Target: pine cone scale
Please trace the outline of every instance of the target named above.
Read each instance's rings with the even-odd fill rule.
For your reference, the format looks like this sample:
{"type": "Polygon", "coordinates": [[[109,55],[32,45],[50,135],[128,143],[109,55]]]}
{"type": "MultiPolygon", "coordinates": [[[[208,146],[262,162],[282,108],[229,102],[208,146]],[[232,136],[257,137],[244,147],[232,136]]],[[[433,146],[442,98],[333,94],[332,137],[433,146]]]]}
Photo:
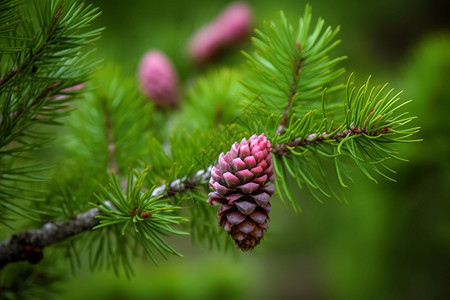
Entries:
{"type": "Polygon", "coordinates": [[[256,211],[249,215],[255,222],[259,224],[263,224],[268,218],[268,217],[267,213],[265,213],[259,210],[256,211]]]}
{"type": "Polygon", "coordinates": [[[250,182],[243,185],[236,187],[239,189],[245,194],[251,194],[258,189],[259,189],[260,185],[256,183],[252,182],[250,182]]]}
{"type": "Polygon", "coordinates": [[[235,202],[236,207],[237,207],[240,212],[246,215],[249,215],[254,212],[255,209],[257,205],[248,201],[243,200],[241,201],[235,202]]]}
{"type": "Polygon", "coordinates": [[[259,206],[264,207],[269,202],[270,196],[268,193],[263,192],[263,193],[257,195],[253,195],[253,198],[255,201],[259,206]]]}
{"type": "Polygon", "coordinates": [[[233,211],[228,213],[227,213],[225,217],[230,223],[234,225],[238,225],[241,223],[246,219],[246,215],[243,214],[237,211],[233,211]]]}

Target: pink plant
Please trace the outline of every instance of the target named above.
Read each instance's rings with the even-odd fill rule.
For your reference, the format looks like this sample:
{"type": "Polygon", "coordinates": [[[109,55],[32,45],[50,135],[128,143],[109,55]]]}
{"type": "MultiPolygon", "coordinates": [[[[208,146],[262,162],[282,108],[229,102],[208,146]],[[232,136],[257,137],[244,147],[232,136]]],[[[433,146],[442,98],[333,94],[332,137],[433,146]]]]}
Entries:
{"type": "Polygon", "coordinates": [[[232,46],[242,41],[250,35],[253,24],[253,13],[251,8],[246,2],[233,2],[224,9],[214,21],[202,27],[190,40],[188,46],[188,50],[189,54],[194,61],[199,64],[204,64],[214,59],[221,50],[230,46],[232,46]]]}
{"type": "Polygon", "coordinates": [[[144,55],[140,63],[138,73],[138,79],[139,79],[142,92],[150,98],[158,107],[174,107],[177,105],[179,94],[179,90],[178,76],[172,63],[166,55],[157,50],[151,50],[144,55]]]}
{"type": "Polygon", "coordinates": [[[220,204],[218,215],[220,225],[234,238],[236,247],[244,251],[250,250],[260,243],[265,231],[268,227],[269,213],[271,208],[269,200],[274,191],[273,181],[275,177],[271,152],[271,142],[263,134],[251,136],[248,140],[244,138],[238,145],[237,141],[228,153],[219,155],[218,164],[211,169],[210,187],[215,191],[210,193],[207,202],[213,205],[220,204]]]}
{"type": "Polygon", "coordinates": [[[243,2],[233,2],[225,9],[215,22],[215,26],[218,30],[218,35],[223,43],[224,44],[233,44],[241,41],[247,37],[251,32],[252,27],[253,23],[253,15],[252,10],[249,5],[243,2]]]}

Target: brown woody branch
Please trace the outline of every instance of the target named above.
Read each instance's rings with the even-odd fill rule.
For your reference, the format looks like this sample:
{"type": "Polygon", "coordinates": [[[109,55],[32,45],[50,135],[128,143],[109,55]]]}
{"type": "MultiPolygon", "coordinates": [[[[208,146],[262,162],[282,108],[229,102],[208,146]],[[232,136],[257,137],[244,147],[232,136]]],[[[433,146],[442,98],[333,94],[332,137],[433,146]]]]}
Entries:
{"type": "Polygon", "coordinates": [[[47,223],[40,229],[25,231],[12,235],[12,237],[0,243],[0,269],[9,263],[21,261],[27,261],[31,263],[38,263],[43,257],[43,249],[47,246],[64,240],[80,233],[91,229],[98,224],[98,219],[94,218],[102,213],[97,208],[93,208],[76,216],[70,220],[65,222],[53,222],[47,223]]]}
{"type": "MultiPolygon", "coordinates": [[[[294,76],[293,80],[290,85],[290,90],[288,98],[288,102],[284,110],[282,119],[281,120],[276,132],[278,134],[282,134],[284,131],[287,124],[289,120],[289,112],[292,102],[293,98],[297,92],[296,88],[297,86],[298,80],[298,76],[301,69],[301,62],[305,59],[303,58],[299,58],[301,59],[294,58],[294,76]]],[[[298,42],[297,41],[296,45],[299,52],[301,51],[300,43],[298,42]]]]}

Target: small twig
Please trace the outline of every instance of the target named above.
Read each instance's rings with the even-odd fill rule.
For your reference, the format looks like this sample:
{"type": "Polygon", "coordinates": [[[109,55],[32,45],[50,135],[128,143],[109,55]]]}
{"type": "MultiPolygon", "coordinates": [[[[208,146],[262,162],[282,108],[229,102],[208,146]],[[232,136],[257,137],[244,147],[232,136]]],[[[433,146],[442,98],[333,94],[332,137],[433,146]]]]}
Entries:
{"type": "MultiPolygon", "coordinates": [[[[19,68],[16,66],[14,66],[4,77],[0,78],[0,86],[7,82],[17,73],[19,68]]],[[[23,63],[26,64],[24,63],[29,63],[29,62],[28,60],[23,63]]]]}
{"type": "MultiPolygon", "coordinates": [[[[288,102],[284,110],[282,119],[281,120],[276,132],[278,134],[282,134],[284,131],[287,124],[289,120],[289,113],[293,98],[297,92],[296,88],[297,86],[298,80],[298,76],[301,69],[301,63],[303,60],[303,58],[298,59],[294,57],[294,76],[293,80],[290,85],[290,90],[288,98],[288,102]]],[[[296,45],[299,52],[301,51],[300,43],[298,42],[297,41],[296,45]]]]}
{"type": "Polygon", "coordinates": [[[177,179],[173,181],[167,186],[164,184],[154,189],[152,193],[151,198],[156,197],[166,194],[164,195],[168,197],[172,196],[177,193],[190,189],[194,188],[200,184],[209,181],[211,174],[212,166],[209,166],[208,168],[197,171],[194,175],[188,178],[181,179],[177,179]]]}
{"type": "Polygon", "coordinates": [[[288,147],[303,147],[314,144],[319,144],[323,142],[333,140],[338,140],[350,136],[364,134],[372,136],[378,136],[384,134],[392,129],[389,127],[384,128],[375,133],[369,133],[366,128],[361,129],[356,127],[352,127],[343,131],[330,136],[329,133],[324,132],[318,135],[314,133],[305,138],[297,138],[290,141],[286,143],[278,144],[272,146],[272,153],[275,155],[280,155],[289,156],[290,154],[288,147]]]}
{"type": "Polygon", "coordinates": [[[111,117],[111,113],[108,107],[108,105],[105,100],[105,102],[103,108],[104,109],[105,117],[105,123],[106,135],[108,146],[108,172],[113,172],[114,174],[118,174],[118,168],[117,163],[115,159],[115,146],[113,134],[113,130],[111,117]]]}

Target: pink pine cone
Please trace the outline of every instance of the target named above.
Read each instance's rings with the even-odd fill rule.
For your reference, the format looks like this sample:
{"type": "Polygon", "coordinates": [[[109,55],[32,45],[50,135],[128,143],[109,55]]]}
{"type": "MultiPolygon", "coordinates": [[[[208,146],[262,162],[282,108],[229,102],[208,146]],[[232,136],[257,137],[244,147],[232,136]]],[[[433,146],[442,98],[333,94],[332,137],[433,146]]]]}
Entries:
{"type": "Polygon", "coordinates": [[[191,39],[188,46],[189,54],[194,61],[199,64],[204,64],[210,61],[224,48],[237,44],[249,36],[253,25],[253,13],[251,7],[244,2],[231,2],[213,22],[202,27],[191,39]]]}
{"type": "Polygon", "coordinates": [[[219,224],[227,230],[228,234],[232,236],[235,241],[236,247],[244,251],[250,250],[259,244],[268,225],[270,206],[269,200],[274,191],[274,185],[269,183],[274,181],[275,175],[273,171],[273,166],[270,142],[262,133],[260,136],[254,135],[248,140],[244,138],[240,144],[235,143],[227,154],[221,154],[217,165],[213,167],[211,172],[210,187],[216,191],[209,193],[208,202],[213,205],[221,204],[218,214],[219,218],[219,224]]]}
{"type": "Polygon", "coordinates": [[[162,107],[174,107],[177,105],[179,94],[179,88],[178,77],[174,67],[170,60],[161,51],[153,50],[146,53],[142,59],[139,66],[138,75],[142,92],[155,102],[156,105],[162,107]]]}
{"type": "Polygon", "coordinates": [[[251,7],[247,4],[243,2],[233,2],[225,9],[215,22],[215,25],[218,30],[218,35],[221,39],[224,44],[233,44],[239,42],[245,38],[250,34],[252,28],[253,22],[253,13],[251,7]]]}

